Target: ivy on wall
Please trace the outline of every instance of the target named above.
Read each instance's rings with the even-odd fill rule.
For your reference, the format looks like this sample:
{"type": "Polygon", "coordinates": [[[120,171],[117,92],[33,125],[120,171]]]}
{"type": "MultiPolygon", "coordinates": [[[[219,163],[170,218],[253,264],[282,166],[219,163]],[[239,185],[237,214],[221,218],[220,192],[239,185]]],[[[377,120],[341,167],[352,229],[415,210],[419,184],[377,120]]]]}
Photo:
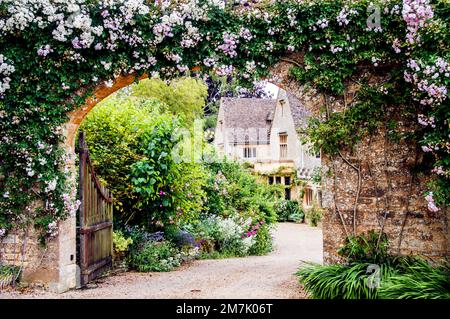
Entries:
{"type": "Polygon", "coordinates": [[[56,235],[57,221],[76,213],[78,203],[68,182],[70,172],[66,166],[67,156],[59,146],[63,141],[62,127],[67,121],[67,112],[81,106],[99,83],[110,87],[118,76],[129,74],[158,76],[165,79],[198,72],[237,77],[247,87],[268,73],[268,67],[290,52],[302,52],[304,59],[291,72],[297,80],[308,83],[329,94],[339,97],[345,90],[345,82],[366,70],[379,75],[390,75],[385,83],[375,87],[366,82],[360,97],[344,112],[312,121],[309,131],[314,146],[331,153],[356,141],[361,134],[369,133],[384,121],[382,108],[395,106],[400,114],[416,117],[418,125],[416,139],[433,160],[430,172],[436,178],[426,197],[430,210],[437,211],[449,201],[450,159],[448,91],[449,75],[449,3],[444,0],[341,1],[244,1],[196,0],[174,1],[117,0],[0,0],[0,237],[13,227],[24,227],[33,222],[49,237],[56,235]]]}

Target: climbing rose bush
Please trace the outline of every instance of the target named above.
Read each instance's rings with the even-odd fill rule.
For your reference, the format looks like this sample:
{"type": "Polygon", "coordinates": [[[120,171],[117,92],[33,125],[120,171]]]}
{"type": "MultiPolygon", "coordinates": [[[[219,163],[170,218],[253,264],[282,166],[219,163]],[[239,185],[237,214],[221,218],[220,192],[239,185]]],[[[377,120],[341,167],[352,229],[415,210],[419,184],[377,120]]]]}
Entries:
{"type": "MultiPolygon", "coordinates": [[[[217,0],[158,1],[128,0],[89,1],[81,0],[0,0],[0,186],[0,230],[28,226],[32,220],[48,235],[53,234],[51,224],[77,211],[77,203],[68,180],[74,180],[66,166],[67,156],[60,146],[68,112],[82,105],[99,84],[110,88],[119,76],[128,74],[158,76],[167,80],[182,75],[194,75],[198,72],[235,77],[247,86],[268,73],[267,68],[284,55],[296,51],[306,51],[305,60],[296,72],[298,79],[309,83],[324,91],[337,95],[343,88],[343,83],[362,65],[376,72],[385,72],[382,67],[394,62],[395,70],[404,70],[405,92],[412,92],[398,101],[399,105],[419,104],[418,123],[430,123],[417,132],[424,151],[431,154],[434,167],[430,171],[436,181],[430,186],[437,209],[449,201],[450,154],[448,107],[449,19],[447,2],[441,0],[336,1],[242,1],[228,2],[217,0]],[[379,12],[379,19],[368,16],[371,12],[379,12]]],[[[386,87],[379,90],[388,92],[386,87]]]]}

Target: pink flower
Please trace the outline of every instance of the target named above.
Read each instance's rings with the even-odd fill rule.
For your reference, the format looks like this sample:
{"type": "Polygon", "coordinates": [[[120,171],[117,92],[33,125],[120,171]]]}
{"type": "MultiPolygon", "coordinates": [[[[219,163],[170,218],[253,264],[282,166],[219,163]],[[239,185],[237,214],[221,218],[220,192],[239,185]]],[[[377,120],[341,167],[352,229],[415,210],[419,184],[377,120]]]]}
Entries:
{"type": "Polygon", "coordinates": [[[429,202],[428,205],[428,209],[432,212],[437,212],[439,211],[439,207],[438,209],[434,202],[429,202]]]}
{"type": "Polygon", "coordinates": [[[428,203],[428,208],[431,212],[435,212],[439,211],[439,209],[435,204],[433,197],[433,193],[432,192],[428,192],[430,193],[426,196],[425,195],[425,199],[428,203]]]}
{"type": "Polygon", "coordinates": [[[430,152],[433,150],[427,146],[422,146],[422,150],[425,152],[430,152]]]}

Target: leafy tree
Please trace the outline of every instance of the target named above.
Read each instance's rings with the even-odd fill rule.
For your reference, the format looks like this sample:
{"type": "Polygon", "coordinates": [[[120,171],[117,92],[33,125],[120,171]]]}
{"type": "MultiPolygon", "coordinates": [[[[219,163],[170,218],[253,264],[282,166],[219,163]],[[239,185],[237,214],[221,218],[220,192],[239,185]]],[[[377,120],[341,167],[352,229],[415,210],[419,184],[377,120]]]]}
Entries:
{"type": "Polygon", "coordinates": [[[207,88],[203,81],[199,79],[187,77],[176,79],[167,84],[164,80],[159,79],[146,79],[141,81],[137,84],[132,86],[130,91],[130,95],[135,97],[147,99],[148,98],[155,98],[161,101],[164,105],[164,109],[175,115],[175,114],[182,117],[186,126],[190,126],[196,118],[202,117],[203,113],[203,109],[207,95],[207,88]]]}
{"type": "Polygon", "coordinates": [[[174,146],[181,139],[174,139],[174,131],[182,125],[181,121],[166,110],[166,105],[155,99],[143,99],[123,94],[115,94],[99,104],[89,115],[80,128],[86,132],[86,139],[89,146],[92,160],[97,173],[104,181],[112,191],[115,199],[115,212],[118,224],[139,224],[148,228],[159,226],[175,225],[182,220],[189,220],[189,216],[201,210],[203,198],[202,184],[205,180],[203,169],[201,165],[196,163],[175,163],[171,155],[174,146]],[[189,192],[186,192],[186,183],[189,183],[189,192]]]}

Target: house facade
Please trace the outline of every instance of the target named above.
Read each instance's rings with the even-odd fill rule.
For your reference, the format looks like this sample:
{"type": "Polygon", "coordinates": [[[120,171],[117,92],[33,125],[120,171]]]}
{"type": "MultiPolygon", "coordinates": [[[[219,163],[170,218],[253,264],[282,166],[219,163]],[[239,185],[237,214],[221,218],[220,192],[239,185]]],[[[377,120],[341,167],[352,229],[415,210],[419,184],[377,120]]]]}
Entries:
{"type": "Polygon", "coordinates": [[[304,206],[309,207],[315,202],[321,205],[321,194],[319,186],[311,181],[315,169],[321,165],[320,155],[310,154],[308,145],[301,142],[300,131],[305,127],[309,114],[295,97],[280,89],[276,99],[243,98],[222,98],[218,115],[214,144],[219,155],[249,163],[258,174],[269,184],[285,184],[285,198],[302,201],[304,206]]]}

